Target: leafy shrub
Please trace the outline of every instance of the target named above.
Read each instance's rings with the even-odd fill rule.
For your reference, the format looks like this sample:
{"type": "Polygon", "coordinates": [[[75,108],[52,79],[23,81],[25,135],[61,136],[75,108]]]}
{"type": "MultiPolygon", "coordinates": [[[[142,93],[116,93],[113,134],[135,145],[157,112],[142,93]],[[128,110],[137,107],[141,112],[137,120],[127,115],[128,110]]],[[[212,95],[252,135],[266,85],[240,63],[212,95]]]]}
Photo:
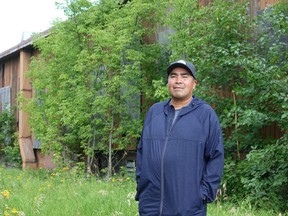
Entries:
{"type": "Polygon", "coordinates": [[[236,201],[245,197],[243,192],[245,189],[241,180],[241,176],[243,172],[243,165],[245,161],[241,160],[236,160],[229,157],[225,159],[225,162],[224,173],[220,189],[221,190],[220,194],[222,195],[218,198],[221,200],[229,199],[231,201],[236,201]]]}
{"type": "Polygon", "coordinates": [[[244,172],[244,176],[241,180],[247,193],[249,200],[254,204],[259,207],[268,209],[287,210],[288,206],[287,204],[288,194],[288,160],[287,156],[288,148],[287,142],[288,135],[274,144],[268,146],[264,149],[254,149],[248,154],[247,159],[246,168],[244,172]]]}
{"type": "Polygon", "coordinates": [[[21,158],[19,146],[18,141],[18,137],[16,133],[16,123],[15,116],[13,110],[13,109],[9,110],[5,110],[2,112],[0,112],[0,132],[1,130],[0,137],[0,154],[4,154],[3,155],[2,159],[4,160],[5,164],[11,166],[15,166],[17,167],[21,165],[21,158]]]}
{"type": "MultiPolygon", "coordinates": [[[[19,145],[16,138],[12,138],[16,141],[11,145],[8,145],[4,147],[2,151],[4,152],[4,160],[6,164],[7,165],[17,167],[21,167],[22,162],[22,158],[21,157],[19,145]]],[[[19,136],[15,135],[13,136],[17,137],[19,136]]]]}
{"type": "Polygon", "coordinates": [[[6,110],[6,109],[1,112],[0,113],[0,132],[1,130],[0,137],[0,148],[2,148],[6,145],[8,145],[12,144],[14,140],[12,139],[14,138],[13,135],[15,133],[16,129],[15,119],[13,109],[9,110],[6,110]]]}

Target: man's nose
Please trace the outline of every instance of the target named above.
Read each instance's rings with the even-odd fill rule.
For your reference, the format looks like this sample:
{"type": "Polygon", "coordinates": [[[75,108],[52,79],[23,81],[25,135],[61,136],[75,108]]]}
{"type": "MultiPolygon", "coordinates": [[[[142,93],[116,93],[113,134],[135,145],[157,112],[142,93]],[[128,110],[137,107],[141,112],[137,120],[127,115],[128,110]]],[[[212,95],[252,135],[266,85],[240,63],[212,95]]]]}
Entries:
{"type": "Polygon", "coordinates": [[[182,81],[182,77],[180,76],[176,76],[176,83],[181,83],[182,81]]]}

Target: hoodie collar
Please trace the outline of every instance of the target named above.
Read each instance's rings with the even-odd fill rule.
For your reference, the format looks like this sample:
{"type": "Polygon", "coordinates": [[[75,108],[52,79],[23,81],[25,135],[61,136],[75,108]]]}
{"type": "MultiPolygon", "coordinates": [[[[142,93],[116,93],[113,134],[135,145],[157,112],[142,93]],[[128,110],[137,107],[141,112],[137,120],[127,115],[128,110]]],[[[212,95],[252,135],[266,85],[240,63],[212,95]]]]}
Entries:
{"type": "MultiPolygon", "coordinates": [[[[191,111],[196,107],[197,107],[202,103],[199,103],[200,101],[197,97],[193,95],[193,99],[191,100],[189,104],[181,108],[183,110],[180,112],[180,116],[181,116],[191,111]]],[[[170,109],[174,108],[171,104],[171,98],[165,102],[164,107],[164,111],[165,115],[168,115],[170,109]]]]}

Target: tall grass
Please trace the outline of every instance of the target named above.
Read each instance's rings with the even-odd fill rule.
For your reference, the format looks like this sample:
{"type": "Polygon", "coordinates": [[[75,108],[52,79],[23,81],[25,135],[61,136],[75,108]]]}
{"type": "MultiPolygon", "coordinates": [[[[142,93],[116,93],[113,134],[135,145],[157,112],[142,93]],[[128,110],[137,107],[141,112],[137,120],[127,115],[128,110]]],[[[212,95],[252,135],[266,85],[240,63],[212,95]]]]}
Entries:
{"type": "MultiPolygon", "coordinates": [[[[0,167],[0,215],[39,216],[37,215],[46,216],[89,216],[93,215],[100,216],[134,216],[138,215],[137,210],[137,204],[134,200],[136,184],[134,180],[129,177],[122,177],[116,176],[108,181],[106,180],[98,180],[94,177],[82,177],[77,170],[70,170],[67,168],[51,172],[44,170],[29,170],[9,169],[0,167]]],[[[282,214],[262,211],[257,211],[250,206],[244,204],[237,206],[228,203],[218,204],[210,204],[208,210],[208,215],[215,216],[237,215],[250,216],[263,216],[280,215],[282,214]]]]}

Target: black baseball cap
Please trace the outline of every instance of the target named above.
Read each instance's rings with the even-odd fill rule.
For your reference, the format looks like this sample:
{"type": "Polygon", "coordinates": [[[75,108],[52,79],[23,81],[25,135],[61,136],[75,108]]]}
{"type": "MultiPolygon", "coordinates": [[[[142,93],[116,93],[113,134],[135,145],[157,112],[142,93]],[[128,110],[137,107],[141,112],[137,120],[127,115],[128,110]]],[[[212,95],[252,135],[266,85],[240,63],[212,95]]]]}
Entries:
{"type": "Polygon", "coordinates": [[[196,80],[196,73],[194,65],[190,62],[188,62],[184,60],[179,60],[175,62],[173,62],[168,66],[167,71],[167,76],[169,76],[170,72],[174,69],[178,67],[186,69],[189,73],[190,72],[194,79],[196,80]]]}

